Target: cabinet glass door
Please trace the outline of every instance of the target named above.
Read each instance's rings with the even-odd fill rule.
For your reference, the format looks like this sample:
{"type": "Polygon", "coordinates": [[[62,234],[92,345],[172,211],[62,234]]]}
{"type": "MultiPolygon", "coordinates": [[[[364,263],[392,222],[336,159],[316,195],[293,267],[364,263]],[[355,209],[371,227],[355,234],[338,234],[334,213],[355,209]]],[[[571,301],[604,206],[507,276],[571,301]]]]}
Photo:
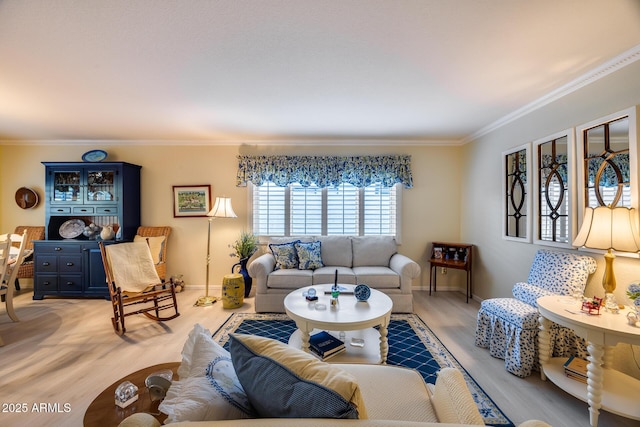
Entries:
{"type": "Polygon", "coordinates": [[[53,171],[53,195],[52,202],[62,202],[66,203],[73,202],[82,202],[81,193],[81,175],[80,171],[53,171]]]}
{"type": "Polygon", "coordinates": [[[112,170],[87,170],[87,186],[86,201],[89,202],[112,202],[116,200],[115,187],[115,179],[116,173],[112,170]]]}

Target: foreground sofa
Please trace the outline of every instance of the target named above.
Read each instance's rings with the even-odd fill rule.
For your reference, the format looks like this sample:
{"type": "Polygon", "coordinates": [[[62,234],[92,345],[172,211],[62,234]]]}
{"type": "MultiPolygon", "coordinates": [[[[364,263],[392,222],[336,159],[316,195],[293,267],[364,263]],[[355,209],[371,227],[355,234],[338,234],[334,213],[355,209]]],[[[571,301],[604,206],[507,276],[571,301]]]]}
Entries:
{"type": "MultiPolygon", "coordinates": [[[[424,427],[445,425],[461,427],[475,425],[484,425],[479,412],[460,372],[452,368],[446,368],[440,371],[436,384],[427,386],[420,375],[415,371],[404,368],[382,365],[345,365],[337,365],[356,377],[361,388],[369,419],[363,419],[291,418],[262,418],[173,423],[168,425],[176,427],[221,427],[225,426],[250,427],[308,427],[351,426],[358,427],[407,426],[424,427]]],[[[161,425],[155,418],[148,414],[135,414],[124,420],[119,427],[157,427],[161,425]]],[[[531,420],[520,424],[519,427],[551,427],[546,422],[531,420]]]]}
{"type": "MultiPolygon", "coordinates": [[[[330,236],[312,237],[306,236],[298,238],[275,239],[269,243],[266,252],[258,257],[249,265],[248,270],[256,290],[255,297],[255,312],[284,312],[284,299],[287,294],[298,288],[321,284],[333,283],[336,270],[338,271],[338,282],[344,284],[364,284],[387,294],[393,302],[393,312],[413,312],[412,282],[420,276],[420,266],[409,258],[397,252],[397,243],[392,236],[330,236]],[[292,259],[290,265],[279,263],[274,255],[279,249],[282,254],[295,245],[296,241],[306,245],[317,241],[320,251],[314,263],[305,258],[300,263],[298,259],[292,259]]],[[[295,251],[292,256],[297,256],[295,251]]]]}
{"type": "MultiPolygon", "coordinates": [[[[452,426],[483,425],[483,419],[461,373],[453,368],[442,368],[438,374],[435,385],[427,385],[417,371],[397,366],[354,364],[330,364],[319,360],[310,354],[275,340],[258,336],[233,333],[229,335],[229,351],[212,339],[210,331],[196,323],[183,348],[181,364],[177,372],[180,377],[172,382],[159,409],[167,418],[165,423],[177,426],[338,426],[342,425],[365,426],[429,426],[447,423],[452,426]]],[[[159,427],[159,423],[151,414],[139,413],[126,418],[119,426],[123,427],[159,427]]],[[[530,421],[520,427],[550,427],[545,423],[530,421]]]]}

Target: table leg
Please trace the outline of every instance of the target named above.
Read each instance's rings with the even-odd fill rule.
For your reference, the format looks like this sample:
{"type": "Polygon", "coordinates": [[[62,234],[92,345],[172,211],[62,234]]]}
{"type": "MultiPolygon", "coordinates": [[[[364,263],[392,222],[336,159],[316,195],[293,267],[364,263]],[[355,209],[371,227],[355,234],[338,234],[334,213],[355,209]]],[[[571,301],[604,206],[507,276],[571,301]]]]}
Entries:
{"type": "Polygon", "coordinates": [[[381,364],[386,364],[388,353],[388,333],[387,324],[382,324],[379,329],[380,337],[380,350],[381,364]]]}
{"type": "Polygon", "coordinates": [[[297,324],[298,327],[301,332],[301,349],[309,354],[310,350],[310,333],[312,332],[313,328],[312,326],[305,323],[303,324],[297,324]]]}
{"type": "Polygon", "coordinates": [[[587,359],[589,362],[587,366],[587,400],[589,405],[590,419],[590,425],[593,427],[597,427],[598,423],[599,410],[601,406],[603,383],[603,376],[604,374],[602,365],[604,357],[605,350],[604,346],[589,342],[587,348],[589,355],[587,359]]]}
{"type": "Polygon", "coordinates": [[[550,339],[550,335],[551,321],[541,316],[540,315],[538,321],[540,325],[539,328],[538,340],[539,358],[541,378],[544,381],[546,381],[546,376],[544,372],[544,365],[549,361],[551,350],[550,339]]]}

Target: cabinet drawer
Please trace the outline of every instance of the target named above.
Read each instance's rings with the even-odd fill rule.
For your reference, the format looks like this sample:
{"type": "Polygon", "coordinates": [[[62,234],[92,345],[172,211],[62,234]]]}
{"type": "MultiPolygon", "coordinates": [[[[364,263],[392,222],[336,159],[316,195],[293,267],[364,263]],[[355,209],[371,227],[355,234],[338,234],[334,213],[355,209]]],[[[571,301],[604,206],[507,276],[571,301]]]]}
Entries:
{"type": "Polygon", "coordinates": [[[92,214],[95,212],[95,208],[93,207],[73,207],[73,209],[72,209],[74,214],[92,214]]]}
{"type": "Polygon", "coordinates": [[[51,214],[55,215],[56,214],[70,214],[71,212],[71,207],[52,207],[50,210],[51,214]]]}
{"type": "Polygon", "coordinates": [[[36,244],[36,253],[43,253],[64,254],[68,253],[73,254],[81,252],[81,245],[77,244],[68,245],[60,244],[36,244]]]}
{"type": "Polygon", "coordinates": [[[55,256],[36,256],[34,264],[35,270],[38,272],[49,272],[53,273],[57,272],[57,262],[58,258],[55,256]]]}
{"type": "Polygon", "coordinates": [[[60,275],[58,280],[58,290],[62,292],[82,292],[82,275],[74,275],[68,274],[66,275],[60,275]]]}
{"type": "Polygon", "coordinates": [[[119,212],[118,211],[117,207],[96,207],[96,214],[107,215],[115,215],[119,212]]]}
{"type": "Polygon", "coordinates": [[[58,279],[58,275],[35,275],[35,281],[34,285],[36,290],[45,292],[50,291],[57,291],[58,279]]]}
{"type": "Polygon", "coordinates": [[[82,272],[82,259],[80,255],[67,255],[65,256],[60,256],[58,263],[58,270],[60,273],[69,272],[82,272]]]}

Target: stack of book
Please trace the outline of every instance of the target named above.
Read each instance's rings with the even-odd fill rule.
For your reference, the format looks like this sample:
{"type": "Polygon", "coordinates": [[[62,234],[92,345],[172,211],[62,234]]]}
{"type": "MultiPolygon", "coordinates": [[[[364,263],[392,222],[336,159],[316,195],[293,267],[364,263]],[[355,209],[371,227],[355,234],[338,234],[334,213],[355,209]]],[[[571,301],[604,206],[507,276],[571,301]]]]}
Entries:
{"type": "Polygon", "coordinates": [[[564,365],[564,372],[567,377],[571,378],[584,383],[587,383],[587,369],[588,361],[578,358],[572,356],[567,359],[564,365]]]}
{"type": "Polygon", "coordinates": [[[326,360],[346,350],[345,344],[344,342],[325,331],[321,331],[321,332],[311,335],[309,342],[311,353],[315,355],[322,360],[326,360]]]}

